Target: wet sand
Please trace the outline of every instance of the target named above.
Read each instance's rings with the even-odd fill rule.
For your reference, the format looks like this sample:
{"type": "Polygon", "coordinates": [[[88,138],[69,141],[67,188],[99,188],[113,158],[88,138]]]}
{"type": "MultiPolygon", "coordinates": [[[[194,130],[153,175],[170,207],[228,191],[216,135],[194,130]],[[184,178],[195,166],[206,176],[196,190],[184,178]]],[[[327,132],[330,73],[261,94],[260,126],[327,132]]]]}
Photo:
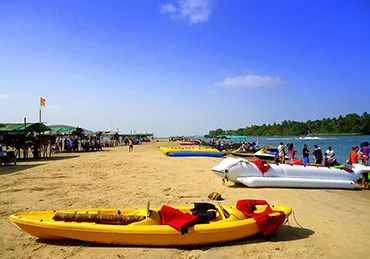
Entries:
{"type": "Polygon", "coordinates": [[[159,151],[158,146],[178,146],[177,143],[161,141],[156,143],[145,143],[134,147],[134,152],[128,152],[128,146],[107,148],[100,152],[53,154],[52,158],[26,162],[19,161],[17,166],[0,166],[0,235],[2,239],[0,245],[0,258],[7,258],[370,258],[368,250],[370,221],[370,190],[295,189],[275,188],[250,188],[230,183],[223,185],[220,179],[211,172],[211,167],[220,162],[222,158],[197,157],[166,157],[159,151]],[[58,209],[89,208],[96,207],[100,208],[145,207],[149,200],[152,207],[187,205],[192,205],[194,201],[207,201],[210,192],[220,192],[225,200],[220,203],[225,205],[234,204],[241,199],[266,199],[269,203],[290,206],[294,212],[289,219],[289,223],[285,225],[269,240],[260,235],[224,244],[187,248],[165,248],[114,246],[94,244],[77,241],[48,241],[35,238],[19,230],[7,221],[8,216],[16,212],[58,209]]]}

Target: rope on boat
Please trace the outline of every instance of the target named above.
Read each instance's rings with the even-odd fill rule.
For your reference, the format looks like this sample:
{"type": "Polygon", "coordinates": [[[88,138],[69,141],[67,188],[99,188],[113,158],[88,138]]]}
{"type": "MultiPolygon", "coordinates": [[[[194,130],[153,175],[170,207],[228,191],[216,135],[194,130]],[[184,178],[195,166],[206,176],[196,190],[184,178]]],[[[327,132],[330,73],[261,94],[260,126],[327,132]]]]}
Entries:
{"type": "MultiPolygon", "coordinates": [[[[296,218],[295,213],[295,212],[292,208],[293,217],[296,224],[301,228],[303,228],[303,226],[299,224],[299,223],[296,218]]],[[[290,223],[288,217],[286,221],[285,223],[287,223],[290,227],[290,223]]]]}

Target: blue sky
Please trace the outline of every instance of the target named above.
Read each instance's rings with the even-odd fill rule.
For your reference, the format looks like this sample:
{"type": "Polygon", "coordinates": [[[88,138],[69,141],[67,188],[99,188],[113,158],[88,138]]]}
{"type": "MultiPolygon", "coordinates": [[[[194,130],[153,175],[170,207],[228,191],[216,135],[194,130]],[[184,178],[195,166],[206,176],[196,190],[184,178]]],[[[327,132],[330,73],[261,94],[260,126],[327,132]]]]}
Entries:
{"type": "Polygon", "coordinates": [[[0,122],[22,122],[25,116],[29,122],[37,122],[39,118],[39,97],[46,98],[46,106],[42,108],[42,120],[47,124],[65,124],[95,130],[118,130],[125,133],[133,131],[137,133],[151,132],[160,137],[175,135],[203,135],[214,129],[238,129],[246,126],[279,123],[285,120],[303,121],[337,117],[351,113],[369,112],[370,80],[370,1],[364,0],[351,1],[225,0],[143,0],[139,1],[113,0],[100,1],[96,0],[1,0],[0,8],[0,122]]]}

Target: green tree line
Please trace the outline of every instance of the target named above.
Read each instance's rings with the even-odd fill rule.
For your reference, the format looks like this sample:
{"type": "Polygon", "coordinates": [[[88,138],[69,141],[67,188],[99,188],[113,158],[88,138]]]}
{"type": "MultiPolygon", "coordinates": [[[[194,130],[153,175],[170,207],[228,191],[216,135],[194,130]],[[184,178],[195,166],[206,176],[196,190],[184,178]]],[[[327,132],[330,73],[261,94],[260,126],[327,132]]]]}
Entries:
{"type": "Polygon", "coordinates": [[[236,130],[225,130],[220,128],[215,130],[209,130],[209,136],[215,136],[223,134],[232,135],[259,136],[275,136],[273,135],[281,136],[304,135],[310,134],[315,135],[370,135],[370,115],[365,111],[362,116],[355,113],[351,113],[344,116],[340,116],[337,118],[324,118],[320,120],[302,122],[286,120],[279,124],[275,123],[272,124],[254,125],[244,128],[240,128],[236,130]]]}

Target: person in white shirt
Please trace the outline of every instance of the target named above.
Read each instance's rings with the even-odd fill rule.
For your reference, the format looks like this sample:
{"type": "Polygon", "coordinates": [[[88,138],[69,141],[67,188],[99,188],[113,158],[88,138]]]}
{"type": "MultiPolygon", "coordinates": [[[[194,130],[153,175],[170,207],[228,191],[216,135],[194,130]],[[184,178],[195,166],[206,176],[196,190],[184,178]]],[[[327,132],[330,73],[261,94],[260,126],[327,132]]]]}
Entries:
{"type": "Polygon", "coordinates": [[[332,150],[331,146],[329,146],[325,153],[325,166],[332,166],[340,164],[336,161],[335,154],[334,150],[332,150]]]}
{"type": "Polygon", "coordinates": [[[278,147],[279,159],[280,163],[284,164],[285,162],[285,158],[286,154],[285,149],[286,146],[282,143],[284,142],[280,142],[280,145],[278,147]]]}

